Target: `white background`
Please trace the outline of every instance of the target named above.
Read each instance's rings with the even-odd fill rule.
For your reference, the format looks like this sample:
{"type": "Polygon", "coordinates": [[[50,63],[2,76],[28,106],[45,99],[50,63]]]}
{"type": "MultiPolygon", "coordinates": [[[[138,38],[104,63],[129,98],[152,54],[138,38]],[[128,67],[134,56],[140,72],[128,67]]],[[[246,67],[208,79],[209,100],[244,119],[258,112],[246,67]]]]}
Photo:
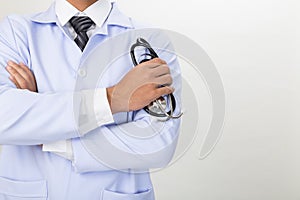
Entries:
{"type": "MultiPolygon", "coordinates": [[[[299,107],[300,93],[299,89],[300,81],[300,0],[192,0],[188,1],[154,0],[150,1],[142,0],[118,0],[119,7],[128,15],[143,21],[182,33],[191,38],[204,48],[216,65],[224,83],[227,101],[227,113],[223,136],[213,152],[208,158],[202,161],[198,160],[199,148],[199,141],[195,142],[187,153],[177,162],[167,169],[153,174],[153,180],[156,190],[158,200],[300,200],[300,122],[299,107]]],[[[46,9],[53,0],[11,0],[3,2],[0,8],[0,17],[13,13],[27,13],[46,9]]]]}

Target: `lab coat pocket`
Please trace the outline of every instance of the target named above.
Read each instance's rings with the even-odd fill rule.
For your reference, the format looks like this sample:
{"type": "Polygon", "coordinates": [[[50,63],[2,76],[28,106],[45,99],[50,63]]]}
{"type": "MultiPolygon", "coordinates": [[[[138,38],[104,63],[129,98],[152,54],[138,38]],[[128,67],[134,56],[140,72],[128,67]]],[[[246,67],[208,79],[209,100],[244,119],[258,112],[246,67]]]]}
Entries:
{"type": "Polygon", "coordinates": [[[26,200],[30,199],[39,200],[46,200],[47,198],[47,184],[45,180],[39,181],[18,181],[9,179],[2,177],[0,177],[0,199],[11,200],[26,200]]]}
{"type": "Polygon", "coordinates": [[[150,189],[144,192],[134,194],[122,193],[114,192],[107,190],[105,190],[103,191],[102,200],[153,200],[154,198],[153,192],[152,189],[150,189]]]}

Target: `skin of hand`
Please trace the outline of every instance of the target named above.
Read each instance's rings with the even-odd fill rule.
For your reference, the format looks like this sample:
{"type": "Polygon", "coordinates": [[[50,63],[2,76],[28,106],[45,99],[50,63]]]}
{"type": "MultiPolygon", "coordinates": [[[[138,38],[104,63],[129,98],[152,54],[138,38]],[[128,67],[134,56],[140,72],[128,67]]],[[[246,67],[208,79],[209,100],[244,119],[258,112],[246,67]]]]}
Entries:
{"type": "Polygon", "coordinates": [[[9,61],[6,68],[10,75],[9,79],[15,84],[18,89],[28,89],[28,90],[33,92],[37,92],[37,86],[35,78],[33,74],[30,70],[26,65],[22,63],[18,64],[14,62],[10,61],[9,61]]]}
{"type": "Polygon", "coordinates": [[[112,87],[107,89],[107,95],[110,105],[112,113],[133,111],[141,109],[149,104],[153,101],[161,96],[169,94],[174,92],[174,88],[170,87],[173,81],[170,72],[170,70],[166,62],[158,58],[143,63],[138,65],[130,70],[122,79],[118,84],[112,87]]]}
{"type": "MultiPolygon", "coordinates": [[[[112,87],[106,89],[107,93],[108,102],[109,102],[112,113],[125,112],[138,110],[148,105],[153,101],[161,96],[169,94],[173,92],[175,89],[169,86],[172,84],[172,79],[169,68],[165,61],[157,58],[141,64],[131,69],[122,79],[119,83],[112,87]]],[[[22,63],[18,64],[14,62],[9,61],[6,68],[10,75],[10,80],[15,84],[18,89],[27,89],[33,92],[37,92],[37,87],[35,78],[33,74],[26,65],[22,63]]]]}

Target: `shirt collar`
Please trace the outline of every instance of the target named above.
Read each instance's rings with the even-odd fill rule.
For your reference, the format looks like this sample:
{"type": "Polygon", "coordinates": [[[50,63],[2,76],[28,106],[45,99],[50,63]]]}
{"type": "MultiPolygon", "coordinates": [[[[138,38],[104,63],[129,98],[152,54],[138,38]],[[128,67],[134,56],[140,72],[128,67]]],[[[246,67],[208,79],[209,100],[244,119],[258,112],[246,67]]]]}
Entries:
{"type": "Polygon", "coordinates": [[[97,1],[82,12],[78,10],[67,1],[65,0],[56,0],[55,10],[59,23],[63,26],[74,16],[80,16],[82,15],[90,17],[95,23],[98,27],[101,27],[104,23],[108,16],[110,12],[112,7],[111,3],[107,0],[101,0],[97,1]]]}
{"type": "MultiPolygon", "coordinates": [[[[135,28],[134,27],[130,18],[128,17],[119,10],[116,4],[117,3],[111,2],[113,3],[110,3],[112,7],[110,14],[108,14],[108,18],[105,23],[105,24],[110,25],[115,25],[123,27],[131,28],[135,28]]],[[[56,14],[56,6],[55,6],[57,2],[54,2],[47,11],[32,15],[30,18],[33,22],[40,23],[57,23],[58,21],[58,17],[56,14]]],[[[106,27],[102,27],[106,29],[108,28],[106,27]]]]}

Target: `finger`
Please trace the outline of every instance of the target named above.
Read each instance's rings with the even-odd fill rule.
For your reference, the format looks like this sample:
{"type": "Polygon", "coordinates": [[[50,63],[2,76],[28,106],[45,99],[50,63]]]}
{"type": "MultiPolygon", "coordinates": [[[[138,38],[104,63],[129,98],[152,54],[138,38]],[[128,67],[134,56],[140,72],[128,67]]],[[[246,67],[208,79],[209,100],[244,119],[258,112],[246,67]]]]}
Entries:
{"type": "Polygon", "coordinates": [[[154,99],[160,98],[158,97],[162,96],[173,93],[175,90],[173,87],[167,86],[165,87],[161,87],[156,89],[156,98],[154,99]]]}
{"type": "Polygon", "coordinates": [[[33,83],[34,81],[35,83],[35,78],[32,71],[26,66],[28,65],[23,64],[25,63],[20,62],[20,65],[28,75],[33,83]]]}
{"type": "Polygon", "coordinates": [[[170,74],[170,70],[168,66],[169,65],[161,65],[157,66],[158,67],[151,69],[154,71],[152,72],[155,77],[157,77],[165,75],[170,74]]]}
{"type": "Polygon", "coordinates": [[[147,66],[149,68],[155,68],[160,66],[161,65],[166,65],[167,63],[163,60],[159,58],[155,58],[151,60],[150,61],[144,62],[136,66],[136,67],[143,66],[147,66]]]}
{"type": "MultiPolygon", "coordinates": [[[[30,81],[31,79],[28,73],[18,64],[12,61],[9,61],[8,63],[8,67],[9,66],[16,70],[23,78],[24,79],[30,81]]],[[[19,80],[15,77],[17,80],[17,81],[19,80]]]]}
{"type": "Polygon", "coordinates": [[[10,66],[7,66],[6,68],[7,70],[10,74],[15,80],[17,82],[21,89],[26,88],[26,80],[21,76],[17,70],[14,70],[16,69],[10,66]]]}
{"type": "Polygon", "coordinates": [[[22,62],[20,62],[19,65],[21,68],[28,72],[30,72],[30,69],[26,66],[28,65],[26,65],[22,62]]]}
{"type": "Polygon", "coordinates": [[[23,78],[27,80],[28,79],[30,78],[29,74],[31,73],[28,73],[28,68],[26,67],[21,66],[21,64],[18,64],[12,61],[9,61],[8,63],[8,67],[9,66],[13,68],[22,76],[23,76],[23,78]]]}
{"type": "Polygon", "coordinates": [[[168,86],[172,84],[173,82],[173,80],[170,74],[165,74],[167,75],[161,75],[163,76],[156,77],[155,82],[159,85],[168,86]]]}
{"type": "Polygon", "coordinates": [[[13,76],[10,76],[9,78],[15,85],[18,89],[21,89],[20,85],[19,85],[13,76]]]}
{"type": "Polygon", "coordinates": [[[142,67],[151,69],[154,68],[159,67],[157,66],[162,65],[160,63],[152,62],[147,61],[147,62],[142,63],[136,66],[137,67],[142,67]]]}

